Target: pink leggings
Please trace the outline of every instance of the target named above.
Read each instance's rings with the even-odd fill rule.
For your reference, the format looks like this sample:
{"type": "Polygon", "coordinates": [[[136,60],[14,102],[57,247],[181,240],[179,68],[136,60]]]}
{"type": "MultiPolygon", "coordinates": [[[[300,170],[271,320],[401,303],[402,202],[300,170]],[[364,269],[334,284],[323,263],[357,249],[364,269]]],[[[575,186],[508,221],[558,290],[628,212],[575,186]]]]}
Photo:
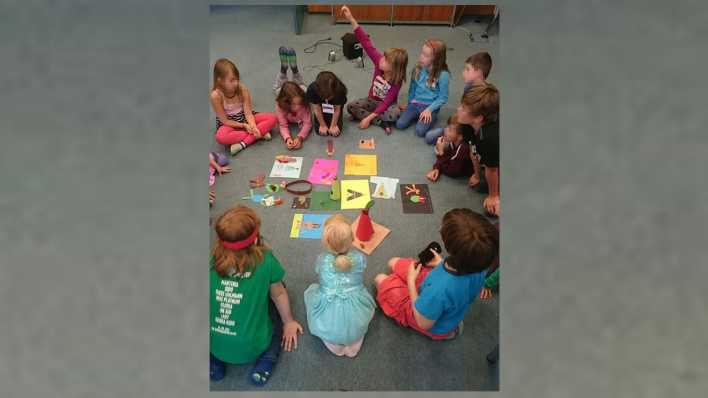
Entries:
{"type": "MultiPolygon", "coordinates": [[[[230,126],[223,125],[218,128],[215,134],[215,138],[218,143],[224,145],[232,145],[241,142],[249,146],[257,140],[252,134],[244,130],[240,130],[230,126]]],[[[276,116],[272,113],[257,113],[254,116],[258,129],[264,134],[270,131],[276,124],[276,116]]]]}

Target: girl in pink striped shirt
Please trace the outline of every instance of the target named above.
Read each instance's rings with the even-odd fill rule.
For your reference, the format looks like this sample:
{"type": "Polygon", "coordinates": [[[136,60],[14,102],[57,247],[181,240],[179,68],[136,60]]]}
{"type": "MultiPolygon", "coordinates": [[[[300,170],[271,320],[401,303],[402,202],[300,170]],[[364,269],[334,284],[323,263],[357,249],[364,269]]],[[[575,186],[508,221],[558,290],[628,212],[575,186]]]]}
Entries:
{"type": "Polygon", "coordinates": [[[283,83],[276,99],[275,110],[276,116],[279,123],[280,133],[288,150],[295,150],[301,148],[303,142],[308,136],[312,128],[312,118],[308,101],[305,93],[301,87],[296,83],[291,81],[287,81],[283,83]],[[298,127],[298,133],[293,139],[289,129],[289,124],[296,124],[298,127]]]}

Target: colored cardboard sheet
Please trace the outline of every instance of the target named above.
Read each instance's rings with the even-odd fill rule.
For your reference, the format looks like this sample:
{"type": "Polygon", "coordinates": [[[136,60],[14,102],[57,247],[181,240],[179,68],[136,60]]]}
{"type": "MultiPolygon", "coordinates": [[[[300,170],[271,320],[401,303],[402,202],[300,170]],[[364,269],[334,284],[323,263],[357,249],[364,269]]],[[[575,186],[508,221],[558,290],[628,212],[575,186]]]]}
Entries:
{"type": "Polygon", "coordinates": [[[337,177],[339,162],[338,160],[330,159],[314,159],[308,179],[312,184],[327,185],[332,185],[333,180],[337,177]]]}
{"type": "Polygon", "coordinates": [[[377,175],[377,155],[345,154],[345,160],[344,175],[364,175],[366,176],[377,175]]]}
{"type": "Polygon", "coordinates": [[[330,216],[329,214],[320,214],[296,213],[294,216],[290,234],[290,238],[297,239],[321,239],[324,223],[330,216]]]}
{"type": "Polygon", "coordinates": [[[366,242],[359,241],[356,237],[356,230],[360,217],[360,215],[352,224],[352,229],[354,236],[353,246],[357,249],[368,255],[369,255],[382,243],[384,239],[391,231],[387,228],[377,223],[372,220],[372,223],[374,232],[370,240],[366,242]]]}
{"type": "Polygon", "coordinates": [[[370,200],[371,200],[369,188],[369,180],[341,180],[341,209],[363,209],[370,200]]]}
{"type": "Polygon", "coordinates": [[[433,206],[429,191],[427,184],[400,184],[401,202],[402,200],[403,213],[415,213],[426,214],[433,213],[433,206]]]}
{"type": "Polygon", "coordinates": [[[300,178],[300,173],[302,166],[303,161],[303,157],[293,157],[293,161],[284,163],[274,159],[274,163],[270,175],[271,178],[300,178]]]}
{"type": "Polygon", "coordinates": [[[319,210],[328,210],[326,211],[335,210],[340,210],[340,201],[334,201],[330,199],[330,194],[329,190],[324,192],[312,192],[310,202],[310,210],[316,211],[319,210]]]}
{"type": "Polygon", "coordinates": [[[399,179],[395,178],[382,177],[376,176],[370,176],[370,182],[376,185],[371,195],[373,198],[386,199],[395,199],[396,192],[399,179]]]}

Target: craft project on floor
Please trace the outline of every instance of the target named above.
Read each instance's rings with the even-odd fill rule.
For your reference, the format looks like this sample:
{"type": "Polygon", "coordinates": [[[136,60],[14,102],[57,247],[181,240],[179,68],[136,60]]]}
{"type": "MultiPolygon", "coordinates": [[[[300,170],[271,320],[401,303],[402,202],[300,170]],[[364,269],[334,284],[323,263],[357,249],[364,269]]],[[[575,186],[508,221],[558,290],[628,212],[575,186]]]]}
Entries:
{"type": "Polygon", "coordinates": [[[275,160],[270,175],[271,178],[299,178],[303,161],[303,157],[295,157],[284,155],[278,155],[275,160]]]}
{"type": "Polygon", "coordinates": [[[371,200],[362,211],[360,215],[356,218],[352,224],[352,229],[354,236],[353,246],[368,255],[369,255],[379,246],[386,236],[390,233],[390,229],[372,221],[369,215],[369,211],[374,204],[371,200]]]}
{"type": "Polygon", "coordinates": [[[344,175],[356,175],[371,176],[377,174],[377,155],[345,154],[345,160],[344,175]]]}
{"type": "Polygon", "coordinates": [[[310,206],[311,198],[306,196],[297,196],[293,198],[293,202],[292,203],[291,208],[296,209],[308,209],[310,206]]]}
{"type": "Polygon", "coordinates": [[[427,184],[400,184],[401,200],[404,213],[411,213],[428,214],[433,212],[432,200],[430,196],[429,189],[427,184]]]}
{"type": "Polygon", "coordinates": [[[290,234],[290,238],[297,239],[321,239],[324,223],[330,216],[329,214],[296,213],[294,216],[290,234]]]}
{"type": "Polygon", "coordinates": [[[370,176],[370,182],[376,185],[373,192],[371,196],[374,198],[387,199],[395,199],[395,194],[397,190],[396,186],[398,185],[399,179],[395,178],[382,177],[376,176],[370,176]]]}
{"type": "Polygon", "coordinates": [[[369,188],[369,180],[342,180],[341,183],[340,193],[341,197],[341,209],[363,209],[371,199],[369,188]]]}
{"type": "Polygon", "coordinates": [[[310,210],[314,211],[318,211],[325,210],[325,211],[338,210],[340,209],[340,200],[331,200],[329,191],[323,191],[321,192],[312,192],[310,200],[310,210]]]}
{"type": "Polygon", "coordinates": [[[243,200],[251,200],[253,203],[260,204],[266,207],[270,207],[279,205],[283,203],[282,198],[274,196],[268,193],[264,194],[255,193],[254,189],[250,189],[249,194],[241,198],[243,200]]]}
{"type": "Polygon", "coordinates": [[[336,179],[339,165],[339,161],[334,159],[314,159],[308,179],[312,184],[328,185],[332,185],[332,182],[336,179]]]}
{"type": "Polygon", "coordinates": [[[369,138],[364,138],[360,139],[359,144],[359,149],[371,150],[375,149],[375,141],[373,137],[369,138]]]}

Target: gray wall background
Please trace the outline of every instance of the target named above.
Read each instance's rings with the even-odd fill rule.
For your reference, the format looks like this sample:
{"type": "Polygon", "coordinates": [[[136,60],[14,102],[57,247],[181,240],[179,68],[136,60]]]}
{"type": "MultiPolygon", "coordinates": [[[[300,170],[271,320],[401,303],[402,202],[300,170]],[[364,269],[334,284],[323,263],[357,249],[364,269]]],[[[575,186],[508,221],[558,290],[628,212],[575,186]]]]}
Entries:
{"type": "MultiPolygon", "coordinates": [[[[207,278],[203,270],[208,244],[205,157],[210,137],[202,132],[211,125],[207,100],[208,2],[200,1],[38,2],[4,2],[0,7],[0,155],[0,388],[3,396],[109,397],[142,396],[207,396],[207,278]]],[[[705,247],[707,228],[705,75],[708,9],[704,2],[507,1],[502,3],[501,56],[494,68],[502,68],[502,175],[504,293],[501,297],[501,396],[584,397],[611,396],[636,397],[701,396],[708,390],[708,324],[705,247]]]]}

